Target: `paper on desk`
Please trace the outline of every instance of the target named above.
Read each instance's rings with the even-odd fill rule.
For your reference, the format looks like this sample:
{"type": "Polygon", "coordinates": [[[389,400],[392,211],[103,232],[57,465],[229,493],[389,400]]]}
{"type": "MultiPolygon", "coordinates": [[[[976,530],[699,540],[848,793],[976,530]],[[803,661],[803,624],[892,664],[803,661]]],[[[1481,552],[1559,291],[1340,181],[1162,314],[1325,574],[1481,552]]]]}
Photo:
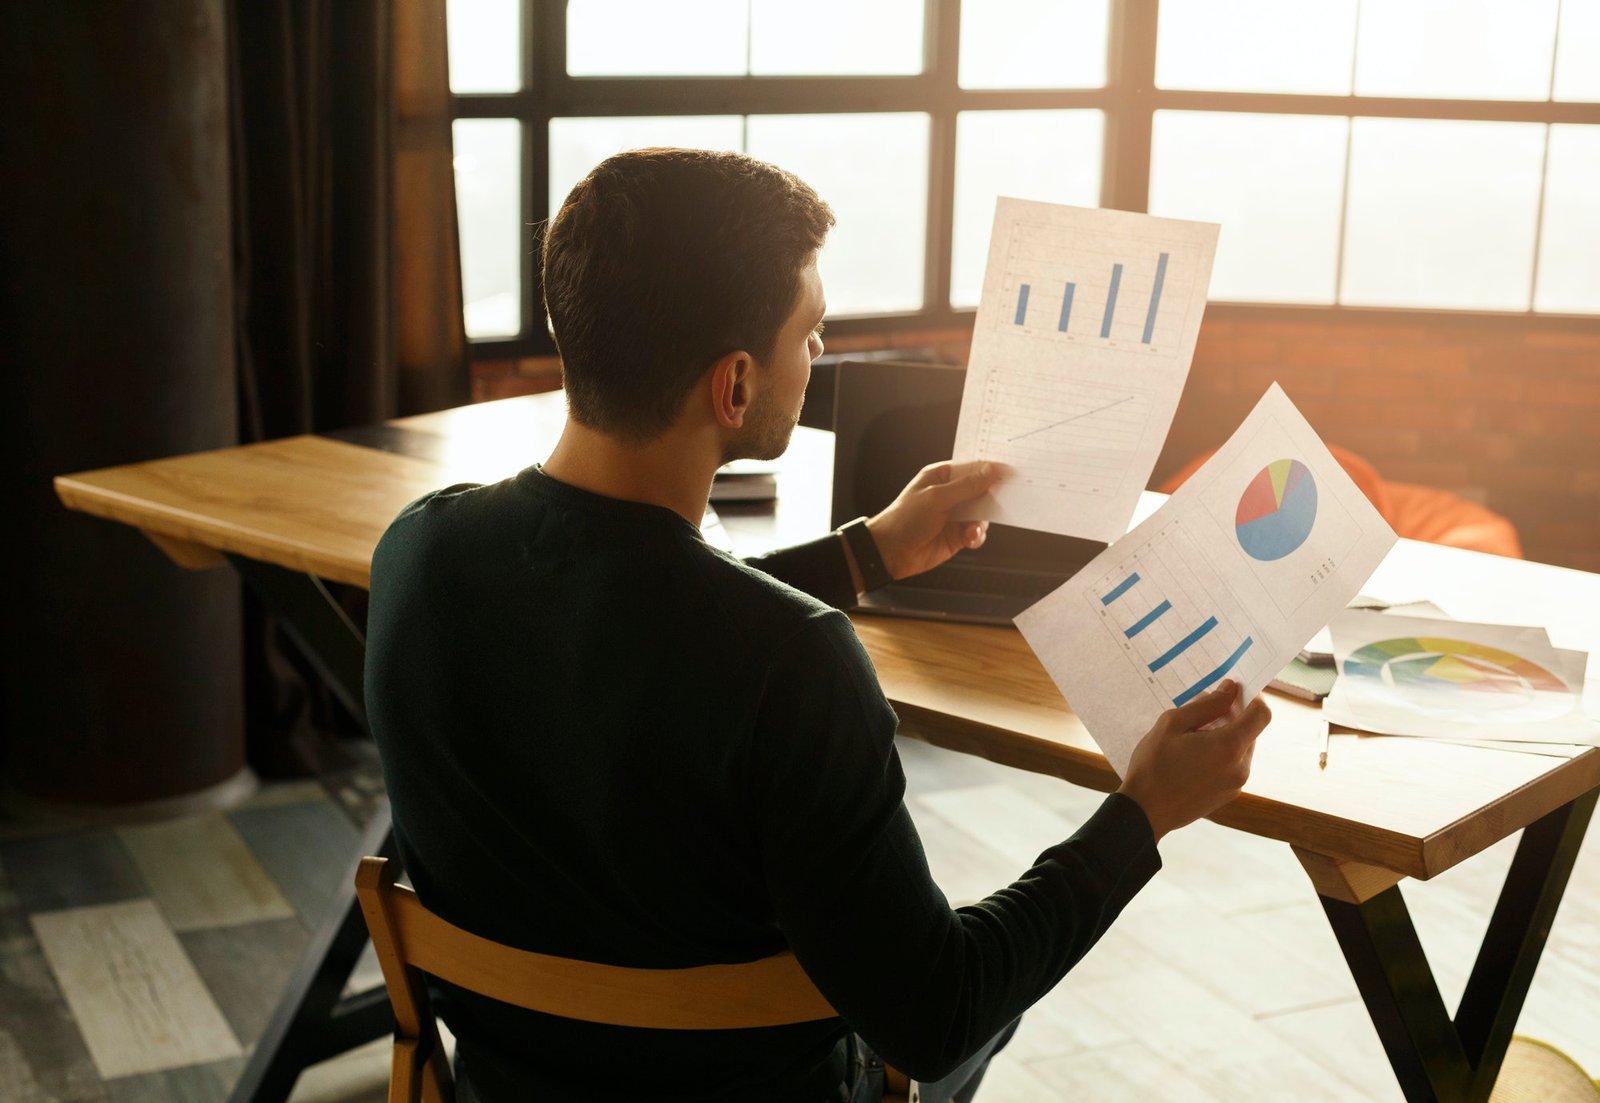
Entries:
{"type": "Polygon", "coordinates": [[[1374,733],[1458,740],[1566,744],[1600,744],[1600,727],[1584,713],[1583,700],[1587,654],[1553,647],[1544,629],[1348,611],[1334,617],[1330,626],[1340,676],[1323,709],[1332,722],[1374,733]]]}
{"type": "Polygon", "coordinates": [[[1134,748],[1162,711],[1185,702],[1227,676],[1239,681],[1247,700],[1261,691],[1312,635],[1355,595],[1397,538],[1281,390],[1275,383],[1224,446],[1154,514],[1015,621],[1019,629],[1119,774],[1124,771],[1134,748]]]}
{"type": "Polygon", "coordinates": [[[1220,226],[1112,210],[1092,210],[1001,197],[997,205],[983,290],[977,316],[953,453],[955,460],[987,459],[1006,463],[1013,474],[977,506],[971,517],[1109,542],[1123,535],[1165,439],[1193,357],[1220,226]]]}

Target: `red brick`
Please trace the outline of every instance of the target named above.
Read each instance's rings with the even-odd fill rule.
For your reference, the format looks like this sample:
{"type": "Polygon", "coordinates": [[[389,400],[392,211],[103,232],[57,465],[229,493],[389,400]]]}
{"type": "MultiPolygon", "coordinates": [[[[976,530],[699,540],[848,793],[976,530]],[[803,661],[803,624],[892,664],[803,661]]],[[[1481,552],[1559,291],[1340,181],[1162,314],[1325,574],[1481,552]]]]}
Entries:
{"type": "Polygon", "coordinates": [[[1593,329],[1585,330],[1562,331],[1524,332],[1521,336],[1522,341],[1530,347],[1588,352],[1591,357],[1600,356],[1600,322],[1593,329]]]}
{"type": "Polygon", "coordinates": [[[1202,350],[1197,346],[1196,360],[1203,356],[1206,361],[1239,366],[1275,365],[1282,362],[1283,355],[1280,343],[1274,340],[1258,337],[1236,337],[1232,339],[1208,341],[1202,350]]]}
{"type": "Polygon", "coordinates": [[[1287,367],[1297,369],[1321,369],[1342,372],[1369,368],[1373,364],[1374,350],[1372,345],[1351,342],[1342,336],[1339,340],[1314,339],[1284,344],[1284,363],[1287,367]]]}
{"type": "Polygon", "coordinates": [[[1558,381],[1545,386],[1534,388],[1529,395],[1536,401],[1545,401],[1565,405],[1574,405],[1594,407],[1600,412],[1600,381],[1590,382],[1578,382],[1558,381]]]}
{"type": "Polygon", "coordinates": [[[1529,389],[1521,379],[1503,376],[1496,378],[1471,378],[1453,382],[1449,386],[1450,395],[1455,398],[1494,402],[1521,402],[1529,389]]]}
{"type": "Polygon", "coordinates": [[[1384,371],[1424,374],[1438,379],[1455,378],[1465,375],[1467,371],[1468,357],[1466,348],[1458,346],[1433,346],[1409,347],[1381,346],[1374,349],[1374,366],[1384,371]]]}
{"type": "Polygon", "coordinates": [[[1367,372],[1357,373],[1352,372],[1341,375],[1338,381],[1340,395],[1356,399],[1416,399],[1430,397],[1436,391],[1431,381],[1412,375],[1367,372]]]}

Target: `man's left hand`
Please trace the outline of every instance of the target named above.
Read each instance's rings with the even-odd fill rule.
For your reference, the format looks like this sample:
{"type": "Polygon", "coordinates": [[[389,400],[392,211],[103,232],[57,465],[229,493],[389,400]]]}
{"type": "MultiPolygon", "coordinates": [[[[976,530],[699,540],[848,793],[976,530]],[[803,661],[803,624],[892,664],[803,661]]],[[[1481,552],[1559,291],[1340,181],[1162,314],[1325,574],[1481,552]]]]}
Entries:
{"type": "Polygon", "coordinates": [[[987,522],[952,520],[970,503],[988,493],[1004,477],[1005,469],[1001,464],[990,461],[953,462],[945,461],[925,466],[887,508],[866,522],[888,571],[897,580],[935,568],[964,548],[979,548],[986,538],[987,522]]]}

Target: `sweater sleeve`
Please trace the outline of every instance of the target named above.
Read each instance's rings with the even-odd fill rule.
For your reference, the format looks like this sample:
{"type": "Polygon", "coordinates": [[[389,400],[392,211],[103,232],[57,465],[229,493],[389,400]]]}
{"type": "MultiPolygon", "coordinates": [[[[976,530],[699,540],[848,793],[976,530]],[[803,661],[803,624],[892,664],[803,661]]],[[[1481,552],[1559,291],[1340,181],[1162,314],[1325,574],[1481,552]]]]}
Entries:
{"type": "Polygon", "coordinates": [[[747,564],[837,609],[848,609],[855,604],[856,594],[841,538],[832,532],[818,539],[745,560],[747,564]]]}
{"type": "Polygon", "coordinates": [[[974,905],[953,909],[931,878],[921,843],[903,800],[905,780],[892,739],[897,719],[878,687],[867,657],[843,616],[822,612],[783,646],[768,669],[752,756],[751,805],[770,897],[780,927],[807,973],[850,1024],[891,1064],[918,1080],[933,1081],[945,1075],[1058,983],[1161,866],[1149,825],[1135,801],[1112,794],[1074,836],[1047,848],[1021,877],[974,905]]]}

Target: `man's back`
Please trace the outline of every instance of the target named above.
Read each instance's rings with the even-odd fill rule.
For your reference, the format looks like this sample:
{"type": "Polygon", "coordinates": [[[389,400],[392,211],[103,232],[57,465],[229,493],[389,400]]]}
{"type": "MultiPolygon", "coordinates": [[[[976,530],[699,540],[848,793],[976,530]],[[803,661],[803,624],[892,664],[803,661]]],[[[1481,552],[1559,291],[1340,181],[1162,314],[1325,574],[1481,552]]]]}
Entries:
{"type": "MultiPolygon", "coordinates": [[[[374,558],[367,666],[369,715],[384,761],[402,858],[423,901],[449,920],[500,942],[548,953],[627,966],[670,967],[751,960],[788,947],[831,1002],[886,1060],[920,1080],[938,1080],[987,1043],[1061,978],[1159,866],[1148,821],[1133,800],[1114,794],[1074,837],[1051,847],[1015,882],[974,905],[952,910],[932,879],[903,800],[904,778],[893,744],[895,720],[848,620],[831,607],[706,546],[695,528],[672,510],[590,494],[531,469],[495,486],[446,490],[407,509],[385,535],[374,558]]],[[[839,1020],[766,1030],[698,1034],[632,1030],[558,1021],[454,992],[444,1008],[480,1099],[765,1099],[817,1103],[842,1097],[846,1028],[839,1020]]],[[[853,593],[834,537],[762,559],[763,570],[842,603],[853,593]]]]}
{"type": "MultiPolygon", "coordinates": [[[[827,695],[826,672],[792,669],[849,635],[837,612],[708,547],[690,524],[666,509],[586,494],[531,470],[495,486],[444,491],[407,511],[386,536],[375,559],[367,680],[404,862],[418,890],[446,918],[498,941],[580,959],[656,969],[752,959],[785,949],[765,880],[762,849],[783,814],[827,816],[829,833],[894,811],[903,785],[890,743],[894,720],[884,706],[872,726],[852,724],[853,759],[839,767],[869,781],[773,786],[768,749],[754,745],[763,706],[768,678],[806,683],[805,694],[827,695]]],[[[831,1052],[845,1030],[838,1021],[747,1034],[668,1035],[568,1023],[457,996],[450,1008],[471,1077],[475,1044],[493,1050],[478,1067],[520,1066],[518,1075],[596,1098],[612,1087],[622,1096],[670,1098],[678,1087],[700,1099],[721,1086],[744,1091],[778,1077],[818,1100],[842,1078],[831,1052]]]]}

